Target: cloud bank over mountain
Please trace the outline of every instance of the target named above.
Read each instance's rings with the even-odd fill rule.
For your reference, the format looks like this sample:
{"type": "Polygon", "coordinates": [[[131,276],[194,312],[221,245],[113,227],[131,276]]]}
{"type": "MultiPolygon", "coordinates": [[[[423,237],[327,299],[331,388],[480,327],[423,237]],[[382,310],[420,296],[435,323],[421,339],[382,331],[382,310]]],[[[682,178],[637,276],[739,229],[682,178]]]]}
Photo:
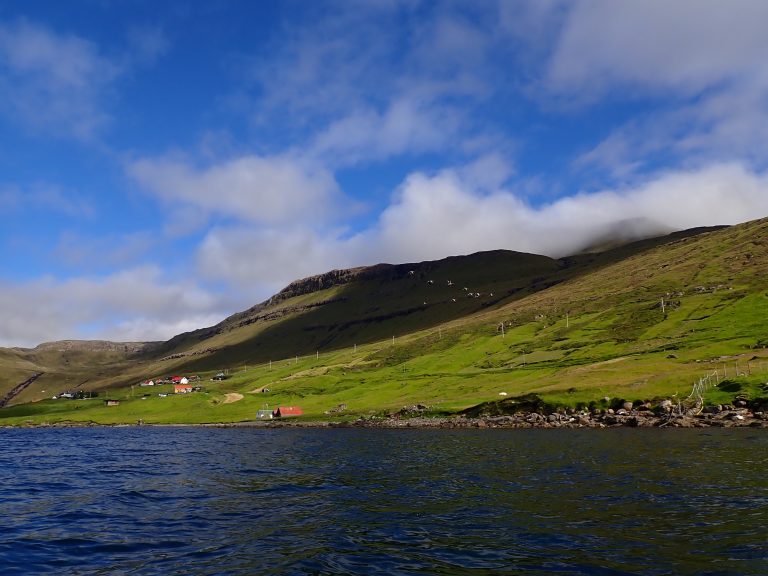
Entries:
{"type": "Polygon", "coordinates": [[[345,3],[332,0],[271,12],[247,2],[175,10],[171,5],[158,8],[151,24],[127,6],[100,6],[77,22],[13,1],[0,22],[0,127],[7,140],[0,204],[6,220],[0,239],[6,259],[0,265],[0,345],[28,345],[59,338],[161,339],[209,323],[266,297],[294,279],[332,269],[385,262],[417,261],[499,248],[559,256],[575,253],[618,233],[628,239],[699,226],[733,224],[768,215],[768,157],[762,145],[768,132],[768,41],[761,27],[768,14],[765,2],[681,0],[677,2],[551,1],[345,3]]]}

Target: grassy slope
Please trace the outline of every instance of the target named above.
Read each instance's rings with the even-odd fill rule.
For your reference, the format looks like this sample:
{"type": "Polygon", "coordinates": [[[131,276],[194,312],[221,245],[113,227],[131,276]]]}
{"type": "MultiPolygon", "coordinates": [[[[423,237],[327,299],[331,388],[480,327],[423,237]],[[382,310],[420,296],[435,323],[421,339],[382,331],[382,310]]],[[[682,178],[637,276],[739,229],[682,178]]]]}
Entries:
{"type": "Polygon", "coordinates": [[[173,371],[184,366],[208,375],[222,366],[263,361],[266,355],[284,359],[239,370],[232,378],[220,383],[206,382],[207,393],[168,398],[131,396],[130,388],[119,388],[109,394],[124,400],[119,407],[105,408],[97,401],[46,401],[5,409],[4,422],[76,420],[107,422],[203,422],[248,420],[264,405],[298,404],[314,418],[340,403],[348,405],[347,413],[368,414],[419,402],[439,411],[451,411],[496,398],[501,391],[514,395],[535,391],[551,402],[572,404],[617,397],[633,400],[688,393],[695,379],[714,369],[750,372],[753,384],[765,378],[768,356],[755,346],[768,340],[768,297],[764,288],[768,270],[768,221],[760,221],[681,240],[611,263],[611,256],[600,256],[599,267],[584,275],[577,267],[554,270],[545,260],[532,262],[531,269],[504,285],[497,282],[507,272],[492,269],[490,262],[476,270],[466,258],[411,275],[375,280],[300,297],[304,300],[343,296],[348,300],[269,322],[256,323],[201,341],[184,342],[188,352],[215,344],[220,352],[132,366],[118,378],[125,379],[173,371]],[[502,302],[458,297],[455,309],[450,300],[467,283],[474,290],[506,295],[502,302]],[[381,306],[387,302],[386,312],[420,307],[417,313],[371,322],[371,309],[381,306]],[[565,281],[543,290],[531,289],[532,278],[547,276],[565,281]],[[225,405],[225,393],[242,393],[243,400],[225,405]],[[338,306],[343,306],[345,327],[340,328],[338,306]],[[668,307],[664,313],[660,305],[663,296],[668,307]],[[497,330],[503,320],[505,336],[497,330]],[[319,359],[313,353],[323,344],[319,359]],[[254,392],[266,385],[270,392],[254,392]],[[447,287],[448,273],[455,284],[447,287]]]}

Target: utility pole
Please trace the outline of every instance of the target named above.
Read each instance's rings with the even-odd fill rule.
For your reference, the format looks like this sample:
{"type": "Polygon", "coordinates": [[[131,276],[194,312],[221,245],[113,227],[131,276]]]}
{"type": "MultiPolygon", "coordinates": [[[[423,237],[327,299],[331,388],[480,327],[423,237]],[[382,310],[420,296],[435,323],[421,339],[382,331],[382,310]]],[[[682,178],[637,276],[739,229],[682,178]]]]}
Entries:
{"type": "Polygon", "coordinates": [[[569,328],[569,312],[566,311],[566,328],[569,328]]]}
{"type": "Polygon", "coordinates": [[[393,334],[392,339],[392,346],[394,346],[395,341],[395,337],[393,334]]]}
{"type": "Polygon", "coordinates": [[[316,350],[316,359],[319,359],[319,350],[316,350]]]}
{"type": "Polygon", "coordinates": [[[664,315],[665,313],[666,307],[665,302],[663,297],[662,296],[661,301],[662,311],[664,315]]]}
{"type": "Polygon", "coordinates": [[[353,350],[355,353],[357,349],[357,345],[355,342],[353,350]]]}
{"type": "Polygon", "coordinates": [[[504,338],[505,337],[504,322],[501,322],[501,328],[502,338],[504,338]]]}
{"type": "Polygon", "coordinates": [[[272,362],[270,358],[269,363],[269,369],[271,372],[272,368],[272,362]]]}

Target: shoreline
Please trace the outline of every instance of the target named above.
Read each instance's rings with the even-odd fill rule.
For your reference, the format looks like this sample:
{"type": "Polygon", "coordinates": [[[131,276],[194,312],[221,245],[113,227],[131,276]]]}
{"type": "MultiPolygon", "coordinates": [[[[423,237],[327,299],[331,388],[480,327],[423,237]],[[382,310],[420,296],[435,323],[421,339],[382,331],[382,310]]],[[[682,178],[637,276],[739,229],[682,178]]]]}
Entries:
{"type": "Polygon", "coordinates": [[[106,424],[94,422],[76,422],[72,421],[35,424],[0,425],[3,428],[149,427],[194,427],[274,429],[281,428],[356,428],[379,429],[479,429],[495,428],[516,429],[569,429],[590,428],[594,429],[633,428],[768,428],[768,413],[730,406],[707,409],[697,414],[656,413],[643,410],[607,410],[591,412],[569,411],[565,413],[546,414],[535,412],[518,413],[510,415],[468,417],[463,415],[447,416],[405,415],[393,415],[385,417],[360,417],[354,420],[324,421],[312,421],[287,418],[283,419],[209,423],[134,423],[106,424]]]}

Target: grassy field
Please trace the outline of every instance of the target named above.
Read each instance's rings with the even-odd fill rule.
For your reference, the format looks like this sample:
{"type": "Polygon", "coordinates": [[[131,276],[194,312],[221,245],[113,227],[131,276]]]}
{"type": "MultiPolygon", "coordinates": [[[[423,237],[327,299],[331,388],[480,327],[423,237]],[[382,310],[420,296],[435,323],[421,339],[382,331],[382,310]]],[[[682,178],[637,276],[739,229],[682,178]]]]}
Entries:
{"type": "Polygon", "coordinates": [[[526,255],[517,274],[511,258],[500,261],[490,253],[479,260],[468,258],[422,268],[390,270],[388,275],[298,296],[278,303],[283,312],[241,325],[227,324],[211,337],[185,336],[163,352],[181,355],[168,361],[154,357],[136,361],[103,358],[103,364],[88,364],[107,374],[95,380],[102,396],[91,400],[41,400],[40,385],[27,393],[30,401],[0,410],[0,422],[7,424],[74,422],[123,423],[196,423],[252,420],[259,408],[298,404],[311,419],[352,417],[388,413],[413,404],[424,404],[434,413],[452,413],[483,402],[533,393],[552,405],[574,406],[623,400],[647,400],[687,397],[695,381],[709,373],[730,381],[708,391],[706,400],[715,403],[731,401],[736,393],[752,398],[767,394],[761,385],[768,379],[768,288],[767,221],[759,222],[649,245],[647,249],[590,257],[586,268],[526,255]],[[205,392],[159,397],[168,389],[130,387],[141,379],[171,373],[200,374],[205,392]],[[232,377],[218,383],[209,379],[222,368],[228,368],[232,377]],[[120,399],[120,406],[104,407],[105,397],[120,399]],[[347,408],[337,415],[324,414],[343,403],[347,408]],[[120,370],[110,370],[110,362],[118,361],[120,370]],[[465,294],[477,290],[478,299],[465,294]]]}

